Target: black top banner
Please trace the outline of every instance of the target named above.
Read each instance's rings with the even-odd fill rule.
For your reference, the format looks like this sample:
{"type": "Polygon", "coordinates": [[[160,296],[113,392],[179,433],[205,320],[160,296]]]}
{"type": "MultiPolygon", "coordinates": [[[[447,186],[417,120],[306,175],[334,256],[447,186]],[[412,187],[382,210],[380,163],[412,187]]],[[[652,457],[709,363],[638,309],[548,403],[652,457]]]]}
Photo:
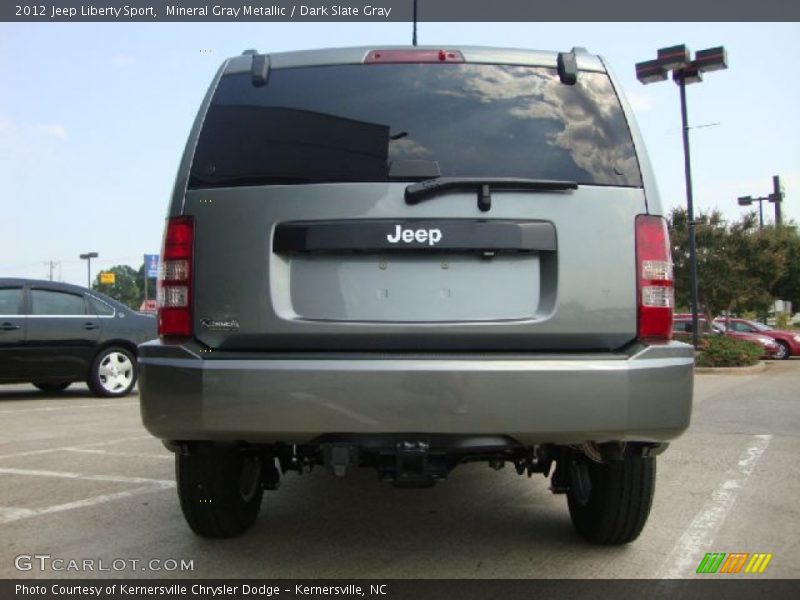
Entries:
{"type": "MultiPolygon", "coordinates": [[[[207,2],[200,0],[65,0],[29,2],[18,0],[0,3],[0,21],[13,22],[237,22],[284,22],[293,21],[316,22],[358,21],[371,22],[409,22],[413,20],[415,0],[273,0],[269,2],[226,0],[207,2]]],[[[512,22],[516,21],[539,22],[573,21],[578,22],[653,22],[800,21],[800,2],[793,0],[674,0],[667,2],[628,0],[416,0],[417,20],[421,22],[512,22]]]]}

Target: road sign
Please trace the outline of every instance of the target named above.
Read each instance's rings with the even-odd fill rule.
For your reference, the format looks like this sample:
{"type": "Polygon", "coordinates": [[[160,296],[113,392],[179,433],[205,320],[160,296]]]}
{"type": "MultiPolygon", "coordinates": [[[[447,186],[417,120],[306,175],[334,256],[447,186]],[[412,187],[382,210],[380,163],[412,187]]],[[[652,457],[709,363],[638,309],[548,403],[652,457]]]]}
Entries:
{"type": "Polygon", "coordinates": [[[155,278],[158,276],[159,258],[159,254],[145,254],[144,256],[145,260],[146,272],[148,278],[155,278]]]}
{"type": "Polygon", "coordinates": [[[101,284],[106,284],[111,285],[115,284],[115,273],[111,272],[101,272],[99,275],[101,284]]]}

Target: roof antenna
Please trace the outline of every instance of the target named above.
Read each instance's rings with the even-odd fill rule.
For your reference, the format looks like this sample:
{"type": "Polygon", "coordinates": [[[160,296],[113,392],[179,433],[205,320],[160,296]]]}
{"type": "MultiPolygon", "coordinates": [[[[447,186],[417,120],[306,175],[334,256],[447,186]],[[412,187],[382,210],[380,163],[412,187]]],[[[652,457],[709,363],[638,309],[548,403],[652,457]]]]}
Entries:
{"type": "Polygon", "coordinates": [[[412,45],[417,47],[417,0],[413,0],[413,28],[412,45]]]}

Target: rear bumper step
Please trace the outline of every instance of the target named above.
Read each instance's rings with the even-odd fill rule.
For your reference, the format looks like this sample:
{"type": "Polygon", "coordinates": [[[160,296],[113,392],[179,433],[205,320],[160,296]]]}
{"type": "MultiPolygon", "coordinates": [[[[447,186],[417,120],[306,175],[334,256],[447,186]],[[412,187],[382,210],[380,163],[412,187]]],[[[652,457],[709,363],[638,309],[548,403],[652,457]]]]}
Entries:
{"type": "Polygon", "coordinates": [[[148,430],[159,438],[170,440],[195,440],[306,443],[323,434],[385,434],[390,433],[505,434],[522,444],[599,442],[621,440],[663,442],[679,436],[688,426],[691,414],[693,351],[691,346],[675,342],[662,346],[641,347],[629,354],[544,356],[533,354],[499,357],[467,355],[437,359],[384,355],[380,358],[272,358],[257,355],[226,359],[216,351],[214,359],[203,358],[184,347],[151,342],[140,347],[140,392],[143,420],[148,430]]]}

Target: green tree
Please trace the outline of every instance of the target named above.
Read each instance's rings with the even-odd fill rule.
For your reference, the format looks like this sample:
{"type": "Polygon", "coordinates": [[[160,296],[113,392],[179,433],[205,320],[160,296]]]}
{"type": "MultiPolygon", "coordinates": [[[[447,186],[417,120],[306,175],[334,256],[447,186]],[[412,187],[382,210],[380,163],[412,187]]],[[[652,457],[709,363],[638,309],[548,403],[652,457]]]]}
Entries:
{"type": "Polygon", "coordinates": [[[734,251],[740,263],[738,276],[739,294],[734,300],[734,306],[724,308],[731,311],[734,307],[740,309],[749,309],[765,315],[774,302],[774,291],[776,283],[786,273],[786,250],[781,241],[780,233],[772,227],[759,228],[755,213],[750,213],[730,227],[730,235],[733,241],[734,251]]]}
{"type": "Polygon", "coordinates": [[[116,265],[104,271],[115,273],[115,284],[106,284],[100,283],[100,273],[97,274],[95,282],[93,283],[92,288],[113,298],[137,311],[143,298],[142,282],[133,268],[128,265],[116,265]]]}
{"type": "MultiPolygon", "coordinates": [[[[742,310],[746,309],[764,311],[772,302],[777,282],[783,278],[786,271],[786,251],[779,233],[770,227],[760,231],[755,213],[746,214],[738,221],[729,225],[724,221],[720,212],[715,210],[709,213],[700,213],[695,222],[697,254],[698,292],[701,312],[707,312],[712,318],[724,311],[742,310]]],[[[672,250],[675,271],[676,303],[678,309],[688,310],[690,303],[688,232],[687,215],[685,209],[677,208],[672,211],[669,219],[672,250]]]]}
{"type": "Polygon", "coordinates": [[[786,267],[783,274],[775,283],[772,290],[772,295],[777,299],[791,301],[794,313],[800,311],[800,236],[797,225],[791,222],[781,227],[773,230],[778,245],[782,248],[786,261],[786,267]]]}

